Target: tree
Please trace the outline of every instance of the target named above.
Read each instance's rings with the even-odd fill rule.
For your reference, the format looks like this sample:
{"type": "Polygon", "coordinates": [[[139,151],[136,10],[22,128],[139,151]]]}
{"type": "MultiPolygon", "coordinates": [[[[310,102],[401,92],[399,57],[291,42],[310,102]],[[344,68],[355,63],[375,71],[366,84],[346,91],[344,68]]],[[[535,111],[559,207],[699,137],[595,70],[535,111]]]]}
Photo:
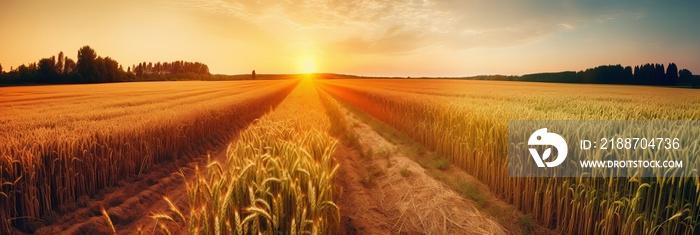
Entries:
{"type": "Polygon", "coordinates": [[[692,73],[689,70],[685,69],[681,69],[679,72],[679,83],[690,86],[695,87],[697,87],[695,83],[697,83],[695,80],[692,73]]]}
{"type": "Polygon", "coordinates": [[[255,80],[256,78],[256,73],[254,69],[252,72],[252,79],[255,80]]]}
{"type": "Polygon", "coordinates": [[[634,80],[635,78],[635,84],[650,85],[658,85],[664,78],[664,72],[662,67],[657,64],[645,64],[638,67],[640,68],[635,67],[634,80]]]}
{"type": "Polygon", "coordinates": [[[632,84],[634,83],[634,79],[633,74],[632,67],[628,66],[627,65],[624,69],[624,74],[623,83],[628,84],[632,84]]]}
{"type": "Polygon", "coordinates": [[[75,72],[76,64],[73,60],[69,58],[65,58],[64,66],[63,70],[63,74],[70,74],[75,72]]]}
{"type": "Polygon", "coordinates": [[[17,74],[16,83],[33,83],[37,82],[36,80],[37,72],[37,68],[36,63],[32,63],[28,65],[29,66],[23,64],[21,65],[17,68],[17,74]]]}
{"type": "Polygon", "coordinates": [[[54,58],[44,58],[39,61],[38,67],[38,71],[39,77],[38,77],[36,82],[43,83],[54,83],[58,81],[59,77],[58,78],[59,73],[56,69],[55,61],[54,58]]]}
{"type": "Polygon", "coordinates": [[[176,61],[172,63],[172,68],[171,73],[180,73],[181,63],[178,61],[176,61]]]}
{"type": "Polygon", "coordinates": [[[656,80],[655,85],[664,85],[666,84],[664,80],[665,80],[665,72],[664,65],[662,64],[656,64],[655,67],[654,79],[656,80]]]}
{"type": "Polygon", "coordinates": [[[155,64],[154,67],[154,74],[162,74],[162,66],[161,62],[159,62],[155,64]]]}
{"type": "Polygon", "coordinates": [[[3,69],[1,63],[0,66],[0,75],[3,74],[3,69]]]}
{"type": "Polygon", "coordinates": [[[678,69],[675,63],[670,63],[667,69],[666,74],[666,81],[668,85],[676,85],[678,82],[678,77],[679,77],[678,73],[678,69]]]}
{"type": "Polygon", "coordinates": [[[120,80],[120,72],[118,62],[117,62],[109,57],[105,57],[102,61],[102,70],[101,76],[103,76],[103,78],[101,81],[115,82],[120,80]]]}
{"type": "Polygon", "coordinates": [[[64,65],[64,57],[65,57],[63,52],[61,51],[58,56],[57,61],[55,65],[58,72],[59,73],[63,73],[64,65]]]}
{"type": "Polygon", "coordinates": [[[82,77],[82,82],[95,82],[97,79],[97,70],[96,66],[95,61],[97,57],[96,53],[93,49],[88,46],[85,46],[78,50],[78,59],[76,67],[77,71],[82,77]]]}

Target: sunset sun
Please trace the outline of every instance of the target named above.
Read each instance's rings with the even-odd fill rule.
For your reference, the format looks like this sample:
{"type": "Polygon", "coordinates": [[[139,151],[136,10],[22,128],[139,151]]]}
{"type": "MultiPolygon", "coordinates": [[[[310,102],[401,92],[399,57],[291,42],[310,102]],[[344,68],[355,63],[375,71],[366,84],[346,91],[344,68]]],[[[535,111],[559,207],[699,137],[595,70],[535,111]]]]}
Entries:
{"type": "Polygon", "coordinates": [[[316,61],[311,57],[302,57],[300,60],[299,64],[300,68],[300,72],[303,73],[307,74],[316,73],[317,71],[316,61]]]}

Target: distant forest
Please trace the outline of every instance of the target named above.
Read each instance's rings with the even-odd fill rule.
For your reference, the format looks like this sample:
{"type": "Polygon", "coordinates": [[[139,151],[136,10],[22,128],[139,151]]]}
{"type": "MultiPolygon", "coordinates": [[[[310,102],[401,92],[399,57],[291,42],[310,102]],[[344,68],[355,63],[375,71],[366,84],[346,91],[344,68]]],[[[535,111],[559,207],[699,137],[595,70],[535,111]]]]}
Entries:
{"type": "Polygon", "coordinates": [[[601,66],[583,71],[575,72],[542,73],[523,75],[514,80],[529,81],[554,82],[579,83],[615,84],[653,85],[662,86],[689,86],[698,87],[700,84],[700,80],[687,69],[683,69],[679,70],[675,63],[670,63],[665,69],[663,64],[644,64],[633,68],[629,66],[623,67],[620,65],[611,65],[601,66]]]}
{"type": "MultiPolygon", "coordinates": [[[[286,76],[273,74],[256,76],[246,75],[211,75],[206,64],[195,62],[178,61],[161,63],[145,62],[130,66],[126,70],[116,61],[109,57],[100,57],[89,45],[78,49],[77,62],[66,56],[61,52],[56,56],[41,59],[37,62],[11,69],[6,73],[0,64],[0,84],[59,84],[146,81],[187,80],[233,80],[258,79],[280,79],[286,76]]],[[[617,65],[605,65],[577,72],[571,71],[529,74],[521,76],[488,75],[462,78],[457,79],[520,81],[605,84],[624,84],[689,87],[700,88],[700,76],[694,75],[687,69],[678,69],[675,63],[671,63],[666,67],[662,64],[646,64],[633,67],[617,65]]],[[[365,78],[358,75],[327,74],[316,74],[320,78],[330,79],[347,78],[365,78]]]]}
{"type": "Polygon", "coordinates": [[[0,64],[0,84],[60,84],[83,83],[94,83],[140,81],[185,80],[218,80],[231,79],[227,76],[210,75],[207,64],[196,62],[177,61],[161,63],[143,62],[137,65],[128,66],[126,70],[116,61],[109,57],[100,57],[89,45],[78,49],[77,62],[60,52],[57,57],[43,58],[37,62],[11,69],[6,73],[0,64]]]}
{"type": "Polygon", "coordinates": [[[600,66],[577,72],[572,71],[545,73],[528,74],[521,76],[512,76],[492,75],[471,77],[466,79],[489,80],[525,81],[546,82],[575,83],[604,84],[654,85],[659,86],[672,86],[700,88],[700,76],[694,75],[687,69],[678,69],[675,63],[670,63],[666,68],[661,64],[646,64],[634,67],[617,65],[608,65],[600,66]]]}
{"type": "MultiPolygon", "coordinates": [[[[454,79],[477,80],[516,81],[548,82],[567,83],[608,84],[645,85],[687,87],[700,88],[700,76],[694,75],[687,69],[678,69],[675,63],[670,63],[666,69],[663,64],[646,64],[634,67],[617,65],[604,65],[578,72],[572,71],[528,74],[520,76],[494,75],[483,75],[468,77],[413,77],[417,79],[454,79]]],[[[324,79],[349,79],[372,78],[372,77],[338,74],[317,74],[318,77],[324,79]]],[[[412,77],[382,77],[386,79],[404,79],[412,77]]]]}

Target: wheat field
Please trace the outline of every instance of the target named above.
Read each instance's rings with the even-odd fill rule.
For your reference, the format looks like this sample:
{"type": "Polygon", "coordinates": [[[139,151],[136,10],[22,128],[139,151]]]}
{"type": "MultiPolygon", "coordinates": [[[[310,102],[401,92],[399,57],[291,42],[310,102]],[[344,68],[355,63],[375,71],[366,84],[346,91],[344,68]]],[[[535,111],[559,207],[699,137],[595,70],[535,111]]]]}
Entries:
{"type": "Polygon", "coordinates": [[[80,197],[91,196],[100,189],[113,185],[119,180],[146,171],[152,164],[176,158],[185,152],[207,147],[229,139],[234,132],[282,100],[297,81],[291,80],[279,81],[219,82],[159,82],[58,86],[0,87],[0,156],[0,186],[0,231],[10,231],[11,224],[20,228],[52,211],[70,209],[80,197]]]}
{"type": "MultiPolygon", "coordinates": [[[[313,76],[292,76],[291,79],[235,82],[140,82],[138,83],[0,88],[0,232],[7,235],[56,214],[70,214],[81,199],[91,198],[125,178],[154,171],[154,165],[221,149],[223,154],[207,154],[194,171],[175,173],[185,177],[182,190],[174,193],[185,195],[181,203],[163,195],[157,196],[168,206],[159,211],[150,211],[148,227],[138,227],[139,234],[348,234],[347,218],[338,200],[347,200],[343,195],[358,193],[340,188],[338,178],[347,177],[337,158],[348,157],[347,152],[353,145],[360,154],[371,159],[369,146],[360,146],[359,135],[346,119],[350,112],[363,112],[397,130],[476,178],[491,192],[514,209],[510,213],[527,214],[547,230],[563,234],[696,234],[700,225],[700,179],[695,171],[678,178],[655,178],[630,177],[509,178],[507,157],[508,120],[700,120],[700,93],[689,89],[568,84],[412,79],[313,79],[313,76]],[[344,148],[345,155],[339,155],[337,149],[344,148]]],[[[119,233],[130,225],[109,213],[109,205],[100,204],[93,212],[109,229],[96,231],[119,233]]],[[[695,136],[683,159],[691,166],[699,166],[700,144],[695,136]]],[[[499,225],[492,227],[493,233],[506,231],[499,225]]]]}
{"type": "MultiPolygon", "coordinates": [[[[546,178],[509,178],[506,159],[508,136],[507,125],[510,120],[700,120],[700,92],[694,90],[650,87],[632,87],[511,82],[443,80],[400,80],[358,79],[319,81],[323,89],[337,98],[368,113],[407,134],[422,144],[443,155],[488,185],[490,190],[525,213],[529,213],[542,224],[564,234],[671,234],[695,234],[700,223],[699,199],[700,181],[696,170],[680,178],[616,178],[612,177],[546,178]]],[[[684,136],[694,142],[685,158],[691,167],[699,166],[697,136],[684,136]]]]}

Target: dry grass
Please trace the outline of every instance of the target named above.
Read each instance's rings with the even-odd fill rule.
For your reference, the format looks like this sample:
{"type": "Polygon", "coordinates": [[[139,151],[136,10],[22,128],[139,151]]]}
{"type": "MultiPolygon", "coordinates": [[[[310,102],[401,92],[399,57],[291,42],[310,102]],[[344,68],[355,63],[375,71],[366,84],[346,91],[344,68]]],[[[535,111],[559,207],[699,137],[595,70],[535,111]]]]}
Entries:
{"type": "Polygon", "coordinates": [[[114,234],[116,235],[117,233],[113,223],[109,215],[106,210],[102,207],[101,206],[100,210],[103,216],[105,217],[106,221],[112,232],[112,234],[114,234]]]}
{"type": "MultiPolygon", "coordinates": [[[[614,178],[610,177],[592,178],[509,178],[506,159],[507,121],[532,119],[573,120],[607,119],[618,120],[700,120],[700,94],[694,90],[668,88],[557,84],[514,82],[439,80],[356,80],[319,81],[323,89],[337,98],[355,106],[405,133],[476,177],[489,186],[491,190],[543,225],[565,234],[576,233],[590,234],[619,232],[624,234],[665,233],[694,234],[700,225],[698,193],[700,182],[695,173],[682,178],[614,178]]],[[[691,146],[684,162],[692,166],[700,164],[696,157],[700,148],[691,146]]],[[[685,136],[691,140],[698,138],[685,136]]]]}
{"type": "Polygon", "coordinates": [[[80,196],[92,196],[99,190],[131,175],[143,172],[153,164],[178,157],[183,153],[230,139],[233,131],[242,127],[283,99],[296,81],[247,81],[240,82],[157,82],[55,86],[10,87],[0,88],[0,172],[0,233],[9,233],[11,224],[22,230],[28,229],[27,224],[54,210],[71,210],[80,196]]]}

